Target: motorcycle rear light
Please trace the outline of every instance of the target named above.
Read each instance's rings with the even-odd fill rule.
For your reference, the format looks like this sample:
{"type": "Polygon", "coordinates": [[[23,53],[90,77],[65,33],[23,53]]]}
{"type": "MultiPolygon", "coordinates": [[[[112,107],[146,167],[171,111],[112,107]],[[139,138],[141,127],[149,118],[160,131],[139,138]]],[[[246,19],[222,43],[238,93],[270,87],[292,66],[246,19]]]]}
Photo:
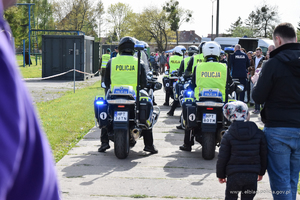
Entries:
{"type": "Polygon", "coordinates": [[[208,110],[213,110],[213,108],[207,107],[209,108],[205,108],[208,110]]]}
{"type": "Polygon", "coordinates": [[[177,80],[179,79],[175,79],[175,83],[177,80]]]}
{"type": "Polygon", "coordinates": [[[125,108],[125,105],[118,105],[118,108],[125,108]]]}

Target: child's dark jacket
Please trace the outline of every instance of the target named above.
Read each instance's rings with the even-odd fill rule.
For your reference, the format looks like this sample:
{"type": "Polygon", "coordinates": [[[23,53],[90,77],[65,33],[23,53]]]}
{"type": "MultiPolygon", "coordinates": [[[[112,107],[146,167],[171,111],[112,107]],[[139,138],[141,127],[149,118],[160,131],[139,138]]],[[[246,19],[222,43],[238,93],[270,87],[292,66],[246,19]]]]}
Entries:
{"type": "Polygon", "coordinates": [[[266,140],[264,134],[262,130],[258,129],[257,125],[253,122],[244,122],[234,121],[224,135],[221,142],[216,169],[217,169],[217,178],[224,178],[235,173],[256,173],[261,176],[264,175],[267,167],[267,145],[266,140]]]}

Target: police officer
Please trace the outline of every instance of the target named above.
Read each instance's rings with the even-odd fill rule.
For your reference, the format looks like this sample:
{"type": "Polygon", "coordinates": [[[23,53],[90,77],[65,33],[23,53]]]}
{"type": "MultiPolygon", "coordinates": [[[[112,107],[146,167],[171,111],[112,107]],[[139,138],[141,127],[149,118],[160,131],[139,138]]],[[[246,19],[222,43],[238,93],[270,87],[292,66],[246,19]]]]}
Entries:
{"type": "Polygon", "coordinates": [[[187,76],[187,77],[192,75],[194,68],[199,62],[203,62],[204,60],[202,49],[206,42],[201,42],[198,49],[199,50],[198,54],[197,54],[192,57],[191,58],[188,63],[188,65],[185,71],[185,76],[187,76]]]}
{"type": "MultiPolygon", "coordinates": [[[[247,75],[248,71],[247,70],[250,65],[250,62],[248,57],[245,53],[241,51],[241,46],[238,44],[236,44],[234,50],[235,52],[231,55],[230,60],[230,65],[232,76],[232,78],[240,80],[238,81],[246,87],[247,79],[247,75]]],[[[237,95],[238,96],[238,100],[243,101],[244,101],[245,91],[244,91],[237,95]]]]}
{"type": "MultiPolygon", "coordinates": [[[[199,63],[195,66],[192,77],[191,89],[194,89],[195,93],[195,97],[198,98],[201,91],[205,88],[217,88],[222,94],[223,102],[227,102],[227,85],[232,83],[230,76],[227,76],[228,72],[227,66],[224,64],[219,62],[219,58],[221,50],[221,48],[219,44],[215,42],[207,42],[203,47],[204,62],[199,63]]],[[[185,131],[184,144],[178,148],[184,151],[191,151],[191,147],[194,143],[194,138],[190,136],[190,131],[185,131]]]]}
{"type": "MultiPolygon", "coordinates": [[[[120,55],[109,60],[106,67],[105,85],[108,88],[113,85],[124,85],[124,84],[132,86],[136,89],[137,82],[138,68],[138,59],[133,56],[135,52],[134,47],[137,41],[135,38],[129,37],[124,37],[120,40],[118,48],[120,55]],[[130,70],[126,70],[126,77],[122,70],[117,70],[120,69],[116,66],[126,64],[134,67],[130,68],[130,70]],[[130,71],[130,73],[127,72],[130,71]]],[[[152,129],[148,130],[143,130],[142,133],[143,138],[145,147],[144,150],[154,154],[158,152],[153,144],[153,138],[152,129]]],[[[101,133],[100,142],[101,140],[101,145],[98,151],[103,152],[110,148],[108,136],[108,132],[107,128],[102,128],[101,133]]],[[[141,63],[141,73],[140,84],[141,88],[145,88],[147,84],[145,65],[141,63]]]]}
{"type": "MultiPolygon", "coordinates": [[[[169,77],[171,73],[171,72],[179,69],[180,68],[180,64],[183,59],[183,53],[182,49],[185,49],[185,47],[181,46],[177,46],[174,48],[173,55],[169,58],[169,62],[168,63],[170,67],[169,70],[169,77]]],[[[163,105],[165,106],[169,106],[170,90],[166,90],[165,101],[163,105]]]]}
{"type": "Polygon", "coordinates": [[[106,53],[107,54],[103,54],[100,61],[101,65],[101,81],[104,82],[104,79],[106,70],[106,66],[108,62],[110,59],[110,52],[111,52],[110,48],[107,48],[106,53]]]}
{"type": "MultiPolygon", "coordinates": [[[[193,45],[188,48],[188,57],[184,58],[181,62],[180,67],[178,71],[178,77],[181,77],[183,73],[186,69],[188,65],[189,60],[191,59],[193,55],[198,53],[198,47],[194,45],[193,45]]],[[[174,100],[170,110],[167,114],[167,115],[172,116],[174,115],[175,108],[179,106],[179,100],[177,99],[178,100],[174,100]]],[[[181,125],[176,127],[179,129],[182,129],[181,125]]]]}

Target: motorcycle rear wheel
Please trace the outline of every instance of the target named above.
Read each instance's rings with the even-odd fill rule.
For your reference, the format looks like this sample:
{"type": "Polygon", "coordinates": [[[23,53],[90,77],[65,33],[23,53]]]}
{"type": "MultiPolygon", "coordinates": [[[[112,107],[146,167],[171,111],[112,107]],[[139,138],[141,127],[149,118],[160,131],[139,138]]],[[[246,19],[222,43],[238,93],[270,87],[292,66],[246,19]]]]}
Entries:
{"type": "Polygon", "coordinates": [[[216,142],[216,138],[214,133],[213,133],[206,132],[202,133],[202,157],[206,160],[212,160],[215,156],[215,150],[216,142]]]}
{"type": "Polygon", "coordinates": [[[115,130],[114,133],[114,152],[117,158],[122,159],[128,158],[127,157],[129,153],[130,146],[129,145],[129,134],[128,130],[115,130]]]}

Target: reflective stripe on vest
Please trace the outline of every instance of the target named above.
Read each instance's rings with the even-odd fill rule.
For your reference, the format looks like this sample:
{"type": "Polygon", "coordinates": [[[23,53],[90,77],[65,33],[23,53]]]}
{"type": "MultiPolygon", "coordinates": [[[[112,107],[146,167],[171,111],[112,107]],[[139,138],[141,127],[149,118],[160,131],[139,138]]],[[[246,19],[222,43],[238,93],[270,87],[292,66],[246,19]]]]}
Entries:
{"type": "Polygon", "coordinates": [[[111,65],[111,88],[112,90],[114,86],[132,86],[135,92],[136,92],[138,70],[138,68],[137,63],[138,65],[138,59],[132,56],[127,56],[123,55],[125,56],[119,56],[112,58],[111,65]]]}
{"type": "Polygon", "coordinates": [[[102,58],[101,68],[106,68],[106,66],[108,62],[110,59],[110,55],[108,54],[104,54],[103,53],[102,58]]]}
{"type": "Polygon", "coordinates": [[[186,57],[184,60],[184,71],[185,71],[188,65],[188,63],[191,58],[192,57],[186,57]]]}
{"type": "Polygon", "coordinates": [[[219,89],[220,92],[222,92],[223,101],[225,101],[226,90],[227,72],[227,68],[225,64],[216,62],[202,62],[197,65],[195,80],[196,80],[196,85],[197,85],[194,91],[195,93],[195,97],[199,97],[199,93],[204,89],[219,89]]]}
{"type": "Polygon", "coordinates": [[[176,70],[180,68],[180,64],[183,58],[182,56],[174,55],[172,56],[171,56],[169,60],[170,68],[169,72],[170,72],[169,74],[171,74],[172,71],[176,70]]]}

